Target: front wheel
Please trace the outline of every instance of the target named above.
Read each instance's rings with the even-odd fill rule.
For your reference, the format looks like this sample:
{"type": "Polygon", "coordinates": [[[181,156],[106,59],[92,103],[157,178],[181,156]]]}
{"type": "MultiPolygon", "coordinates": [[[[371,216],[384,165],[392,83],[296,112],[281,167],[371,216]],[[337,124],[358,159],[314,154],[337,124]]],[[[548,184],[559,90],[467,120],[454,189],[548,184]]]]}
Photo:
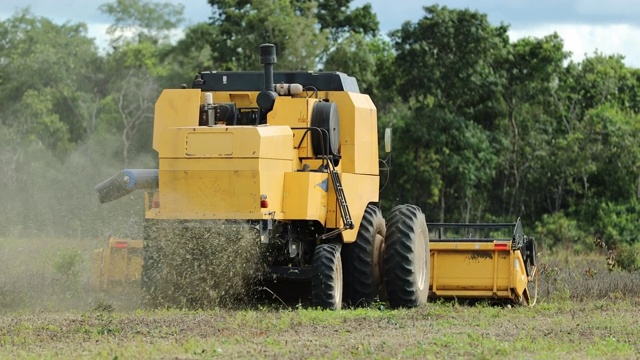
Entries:
{"type": "Polygon", "coordinates": [[[336,244],[319,244],[314,251],[313,263],[312,290],[312,305],[324,309],[337,310],[342,308],[343,283],[342,264],[340,253],[340,246],[336,244]]]}
{"type": "Polygon", "coordinates": [[[428,298],[430,271],[430,260],[429,237],[425,217],[419,207],[412,205],[399,205],[392,209],[387,222],[387,232],[385,240],[385,248],[383,261],[385,282],[389,304],[392,308],[405,307],[415,307],[425,304],[428,298]]]}

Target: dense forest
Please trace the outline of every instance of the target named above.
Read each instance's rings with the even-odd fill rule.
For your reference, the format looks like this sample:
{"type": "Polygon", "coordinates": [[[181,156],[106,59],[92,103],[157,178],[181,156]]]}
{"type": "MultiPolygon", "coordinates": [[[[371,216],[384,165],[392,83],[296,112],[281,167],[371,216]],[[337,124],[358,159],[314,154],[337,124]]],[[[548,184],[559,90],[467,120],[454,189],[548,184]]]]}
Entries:
{"type": "Polygon", "coordinates": [[[507,24],[492,25],[485,14],[467,9],[453,9],[437,5],[425,7],[421,18],[383,35],[370,5],[354,8],[349,0],[209,0],[212,10],[209,22],[184,27],[183,6],[143,0],[115,0],[98,8],[112,19],[108,49],[99,49],[84,23],[57,24],[24,8],[0,24],[0,236],[101,236],[110,231],[128,231],[135,237],[143,212],[139,195],[112,204],[98,205],[92,186],[124,167],[155,167],[151,140],[153,105],[162,88],[188,84],[200,70],[259,70],[258,44],[273,42],[279,51],[277,69],[342,71],[357,78],[361,91],[371,95],[378,109],[380,128],[392,127],[395,145],[389,160],[390,171],[382,173],[382,205],[385,210],[400,202],[420,205],[430,221],[464,222],[524,220],[526,232],[537,237],[547,249],[571,247],[576,251],[593,250],[595,238],[615,249],[640,244],[640,70],[626,66],[622,56],[594,53],[575,63],[556,33],[539,38],[509,39],[507,24]]]}

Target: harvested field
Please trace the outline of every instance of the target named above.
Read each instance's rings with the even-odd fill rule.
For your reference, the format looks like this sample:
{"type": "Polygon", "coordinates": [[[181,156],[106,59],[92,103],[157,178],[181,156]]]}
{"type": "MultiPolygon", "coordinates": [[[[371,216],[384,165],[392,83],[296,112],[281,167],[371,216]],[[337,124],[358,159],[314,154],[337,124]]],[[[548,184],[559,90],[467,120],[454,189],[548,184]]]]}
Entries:
{"type": "Polygon", "coordinates": [[[217,308],[200,311],[146,308],[140,301],[139,292],[133,288],[107,294],[93,292],[89,286],[90,251],[103,244],[104,240],[75,240],[19,241],[3,239],[0,266],[0,358],[80,358],[159,359],[240,358],[505,358],[635,358],[640,352],[640,311],[640,272],[608,272],[603,260],[596,255],[566,262],[562,257],[548,257],[541,276],[539,304],[533,308],[496,306],[485,303],[470,305],[439,301],[417,309],[389,310],[379,303],[367,309],[321,311],[300,306],[285,306],[277,301],[261,305],[247,305],[239,309],[217,308]]]}
{"type": "Polygon", "coordinates": [[[467,307],[444,303],[432,304],[424,308],[408,310],[362,309],[331,312],[305,309],[282,310],[266,309],[240,310],[215,310],[199,312],[169,310],[118,312],[93,311],[81,312],[61,312],[11,313],[0,316],[0,358],[164,358],[181,359],[204,358],[428,358],[472,357],[477,358],[633,358],[640,352],[640,314],[636,309],[640,303],[628,301],[615,302],[595,301],[584,303],[560,302],[542,305],[534,309],[497,307],[481,305],[467,307]]]}

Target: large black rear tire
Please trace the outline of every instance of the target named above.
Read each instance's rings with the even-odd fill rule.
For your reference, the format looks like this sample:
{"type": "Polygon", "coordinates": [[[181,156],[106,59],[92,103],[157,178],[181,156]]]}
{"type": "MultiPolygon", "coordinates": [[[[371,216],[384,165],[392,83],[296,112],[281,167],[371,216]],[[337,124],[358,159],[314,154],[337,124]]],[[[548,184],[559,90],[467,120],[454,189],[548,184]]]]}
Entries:
{"type": "Polygon", "coordinates": [[[412,205],[399,205],[392,209],[388,218],[384,252],[384,277],[389,305],[393,308],[406,307],[416,307],[425,304],[428,298],[430,275],[430,260],[429,237],[425,217],[419,207],[412,205]]]}
{"type": "Polygon", "coordinates": [[[385,221],[379,208],[373,205],[368,205],[364,213],[355,242],[343,245],[343,267],[345,271],[345,298],[348,304],[355,306],[367,306],[381,296],[382,278],[381,274],[382,260],[382,252],[386,230],[385,221]]]}
{"type": "Polygon", "coordinates": [[[312,302],[313,306],[325,309],[336,310],[341,309],[342,305],[343,291],[343,283],[342,264],[340,252],[340,246],[336,244],[319,244],[314,251],[313,263],[312,290],[312,302]]]}

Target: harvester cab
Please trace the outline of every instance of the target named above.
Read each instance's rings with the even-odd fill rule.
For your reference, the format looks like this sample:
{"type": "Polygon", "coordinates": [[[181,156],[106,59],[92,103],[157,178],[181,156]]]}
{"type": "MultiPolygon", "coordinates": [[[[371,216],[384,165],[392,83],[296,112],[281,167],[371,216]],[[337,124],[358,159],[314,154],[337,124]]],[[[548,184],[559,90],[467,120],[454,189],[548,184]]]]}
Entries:
{"type": "Polygon", "coordinates": [[[264,247],[269,270],[264,277],[310,283],[310,299],[315,306],[336,309],[344,304],[367,304],[385,294],[391,306],[417,306],[427,301],[429,272],[429,244],[424,215],[416,205],[401,205],[391,210],[386,223],[379,208],[379,176],[377,111],[369,96],[360,92],[356,79],[339,72],[273,71],[277,53],[273,44],[260,45],[260,61],[265,71],[208,71],[197,74],[191,88],[165,89],[155,105],[153,147],[157,151],[159,168],[151,170],[125,170],[96,187],[102,201],[110,201],[135,189],[146,188],[145,204],[144,255],[142,287],[153,302],[162,303],[183,288],[185,278],[177,275],[204,268],[210,264],[193,245],[193,253],[176,253],[170,245],[203,242],[209,230],[245,225],[253,232],[254,246],[264,247]]]}

